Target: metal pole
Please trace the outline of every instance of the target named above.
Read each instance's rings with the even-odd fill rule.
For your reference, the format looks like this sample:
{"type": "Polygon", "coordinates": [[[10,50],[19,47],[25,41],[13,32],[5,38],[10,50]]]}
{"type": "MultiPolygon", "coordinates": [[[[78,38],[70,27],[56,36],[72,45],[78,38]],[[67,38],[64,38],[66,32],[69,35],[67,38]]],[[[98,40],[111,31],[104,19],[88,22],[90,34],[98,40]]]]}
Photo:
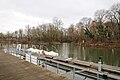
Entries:
{"type": "Polygon", "coordinates": [[[85,78],[83,80],[87,79],[87,76],[85,76],[85,78]]]}
{"type": "Polygon", "coordinates": [[[101,61],[99,61],[98,64],[98,71],[101,72],[101,61]]]}
{"type": "Polygon", "coordinates": [[[101,72],[101,67],[102,69],[101,65],[102,63],[101,60],[102,62],[102,57],[100,55],[98,63],[98,71],[101,72]]]}
{"type": "Polygon", "coordinates": [[[46,58],[44,64],[45,62],[45,67],[47,70],[47,61],[46,58]]]}
{"type": "Polygon", "coordinates": [[[99,71],[97,74],[97,80],[99,80],[99,71]]]}
{"type": "Polygon", "coordinates": [[[31,62],[31,54],[30,56],[30,64],[31,62]]]}
{"type": "Polygon", "coordinates": [[[57,62],[57,73],[59,73],[59,64],[57,62]]]}
{"type": "Polygon", "coordinates": [[[75,77],[75,68],[73,66],[73,80],[75,77]]]}
{"type": "Polygon", "coordinates": [[[102,56],[99,56],[98,67],[97,79],[98,80],[99,80],[99,72],[101,72],[101,65],[102,61],[101,63],[102,59],[102,56]]]}
{"type": "Polygon", "coordinates": [[[37,57],[37,65],[40,65],[40,61],[37,57]]]}

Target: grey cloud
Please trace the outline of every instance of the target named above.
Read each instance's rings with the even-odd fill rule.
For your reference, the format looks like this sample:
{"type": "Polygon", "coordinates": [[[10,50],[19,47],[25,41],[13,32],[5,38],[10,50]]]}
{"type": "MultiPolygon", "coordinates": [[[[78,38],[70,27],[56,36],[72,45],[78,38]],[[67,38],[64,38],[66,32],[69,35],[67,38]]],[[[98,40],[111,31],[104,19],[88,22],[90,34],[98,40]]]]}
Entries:
{"type": "MultiPolygon", "coordinates": [[[[43,19],[52,19],[53,17],[57,17],[62,19],[63,20],[65,25],[67,25],[73,22],[74,23],[80,20],[81,17],[86,17],[84,16],[93,17],[95,11],[99,9],[107,9],[114,3],[119,2],[119,0],[0,0],[0,11],[4,11],[5,10],[7,11],[6,15],[0,15],[0,22],[5,23],[8,21],[5,22],[4,19],[4,18],[7,19],[8,17],[8,20],[10,15],[11,17],[9,18],[15,18],[13,19],[9,19],[14,21],[9,22],[11,21],[9,21],[8,24],[15,22],[14,23],[16,26],[18,22],[22,24],[24,21],[24,24],[30,23],[31,22],[33,25],[32,21],[29,21],[28,22],[28,17],[25,22],[24,19],[20,20],[18,18],[20,17],[16,16],[18,17],[16,21],[15,20],[17,18],[13,16],[15,15],[9,14],[10,12],[8,11],[18,12],[28,16],[37,17],[43,19]]],[[[18,24],[19,26],[21,24],[18,24]]]]}

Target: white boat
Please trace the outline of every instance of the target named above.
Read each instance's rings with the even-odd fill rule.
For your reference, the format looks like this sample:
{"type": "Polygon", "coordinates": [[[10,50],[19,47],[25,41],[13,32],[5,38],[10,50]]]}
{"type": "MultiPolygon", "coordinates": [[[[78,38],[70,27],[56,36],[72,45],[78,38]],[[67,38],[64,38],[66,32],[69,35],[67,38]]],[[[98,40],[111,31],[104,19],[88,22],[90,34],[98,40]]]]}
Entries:
{"type": "Polygon", "coordinates": [[[48,51],[36,49],[30,48],[26,50],[30,53],[32,53],[30,54],[36,53],[40,55],[45,55],[54,56],[58,56],[59,54],[53,51],[48,52],[48,51]]]}
{"type": "Polygon", "coordinates": [[[35,50],[33,48],[29,48],[29,49],[26,50],[29,51],[31,52],[35,50]]]}
{"type": "Polygon", "coordinates": [[[51,52],[46,52],[45,55],[56,56],[60,55],[59,54],[53,51],[49,51],[51,52]]]}

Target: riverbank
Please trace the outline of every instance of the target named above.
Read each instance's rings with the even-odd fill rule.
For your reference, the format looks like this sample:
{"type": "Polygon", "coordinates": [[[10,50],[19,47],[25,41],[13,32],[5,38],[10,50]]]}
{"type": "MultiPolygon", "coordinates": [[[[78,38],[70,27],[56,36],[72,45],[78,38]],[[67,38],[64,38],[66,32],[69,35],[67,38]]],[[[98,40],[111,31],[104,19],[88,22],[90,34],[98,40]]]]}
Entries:
{"type": "Polygon", "coordinates": [[[86,42],[84,43],[74,43],[77,45],[90,47],[95,47],[102,48],[100,47],[107,48],[120,48],[120,43],[110,43],[100,42],[92,43],[86,42]]]}
{"type": "MultiPolygon", "coordinates": [[[[100,48],[98,47],[111,48],[120,48],[120,43],[116,42],[117,43],[107,42],[97,42],[85,41],[87,42],[82,43],[84,42],[76,42],[78,43],[74,42],[65,42],[66,43],[72,43],[76,45],[83,46],[92,47],[96,47],[100,48]]],[[[19,43],[14,43],[10,42],[10,43],[5,41],[4,42],[0,42],[1,45],[4,44],[2,45],[7,44],[23,44],[36,45],[61,45],[63,43],[65,43],[63,42],[43,42],[33,43],[25,42],[27,43],[23,43],[17,42],[19,43]]]]}
{"type": "Polygon", "coordinates": [[[69,79],[61,75],[56,74],[41,67],[30,63],[25,61],[26,60],[22,60],[16,57],[9,54],[7,54],[0,50],[0,80],[69,80],[69,79]]]}

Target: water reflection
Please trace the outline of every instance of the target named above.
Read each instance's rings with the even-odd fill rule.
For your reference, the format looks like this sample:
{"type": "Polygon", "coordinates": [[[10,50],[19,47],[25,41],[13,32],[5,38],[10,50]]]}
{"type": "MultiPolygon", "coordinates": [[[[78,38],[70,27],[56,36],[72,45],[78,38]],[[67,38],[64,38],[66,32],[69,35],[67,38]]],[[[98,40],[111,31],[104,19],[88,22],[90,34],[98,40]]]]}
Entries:
{"type": "Polygon", "coordinates": [[[117,66],[120,66],[120,52],[119,48],[115,49],[109,48],[100,48],[86,47],[77,46],[73,44],[67,43],[63,43],[61,46],[60,44],[58,48],[57,46],[58,51],[60,55],[61,56],[67,58],[71,57],[75,59],[89,61],[96,62],[97,64],[99,56],[102,56],[103,58],[103,63],[105,64],[117,66]]]}
{"type": "Polygon", "coordinates": [[[69,55],[70,51],[69,46],[70,48],[70,45],[66,43],[63,43],[63,44],[59,50],[59,53],[62,53],[59,55],[66,58],[71,57],[69,55]]]}
{"type": "MultiPolygon", "coordinates": [[[[22,48],[26,48],[36,46],[35,48],[47,50],[47,48],[48,48],[48,51],[53,51],[58,52],[61,57],[69,58],[71,57],[75,59],[88,61],[95,62],[97,63],[98,61],[99,56],[102,56],[103,58],[103,63],[106,64],[110,65],[119,66],[120,68],[120,49],[118,48],[114,49],[110,48],[101,48],[85,47],[77,46],[73,44],[67,43],[62,43],[64,44],[56,45],[25,45],[27,44],[23,45],[22,44],[22,48]],[[48,47],[46,48],[44,47],[48,47]]],[[[16,45],[17,44],[13,44],[12,47],[15,47],[16,45]]],[[[7,45],[3,45],[7,47],[9,45],[5,44],[7,45]]]]}

